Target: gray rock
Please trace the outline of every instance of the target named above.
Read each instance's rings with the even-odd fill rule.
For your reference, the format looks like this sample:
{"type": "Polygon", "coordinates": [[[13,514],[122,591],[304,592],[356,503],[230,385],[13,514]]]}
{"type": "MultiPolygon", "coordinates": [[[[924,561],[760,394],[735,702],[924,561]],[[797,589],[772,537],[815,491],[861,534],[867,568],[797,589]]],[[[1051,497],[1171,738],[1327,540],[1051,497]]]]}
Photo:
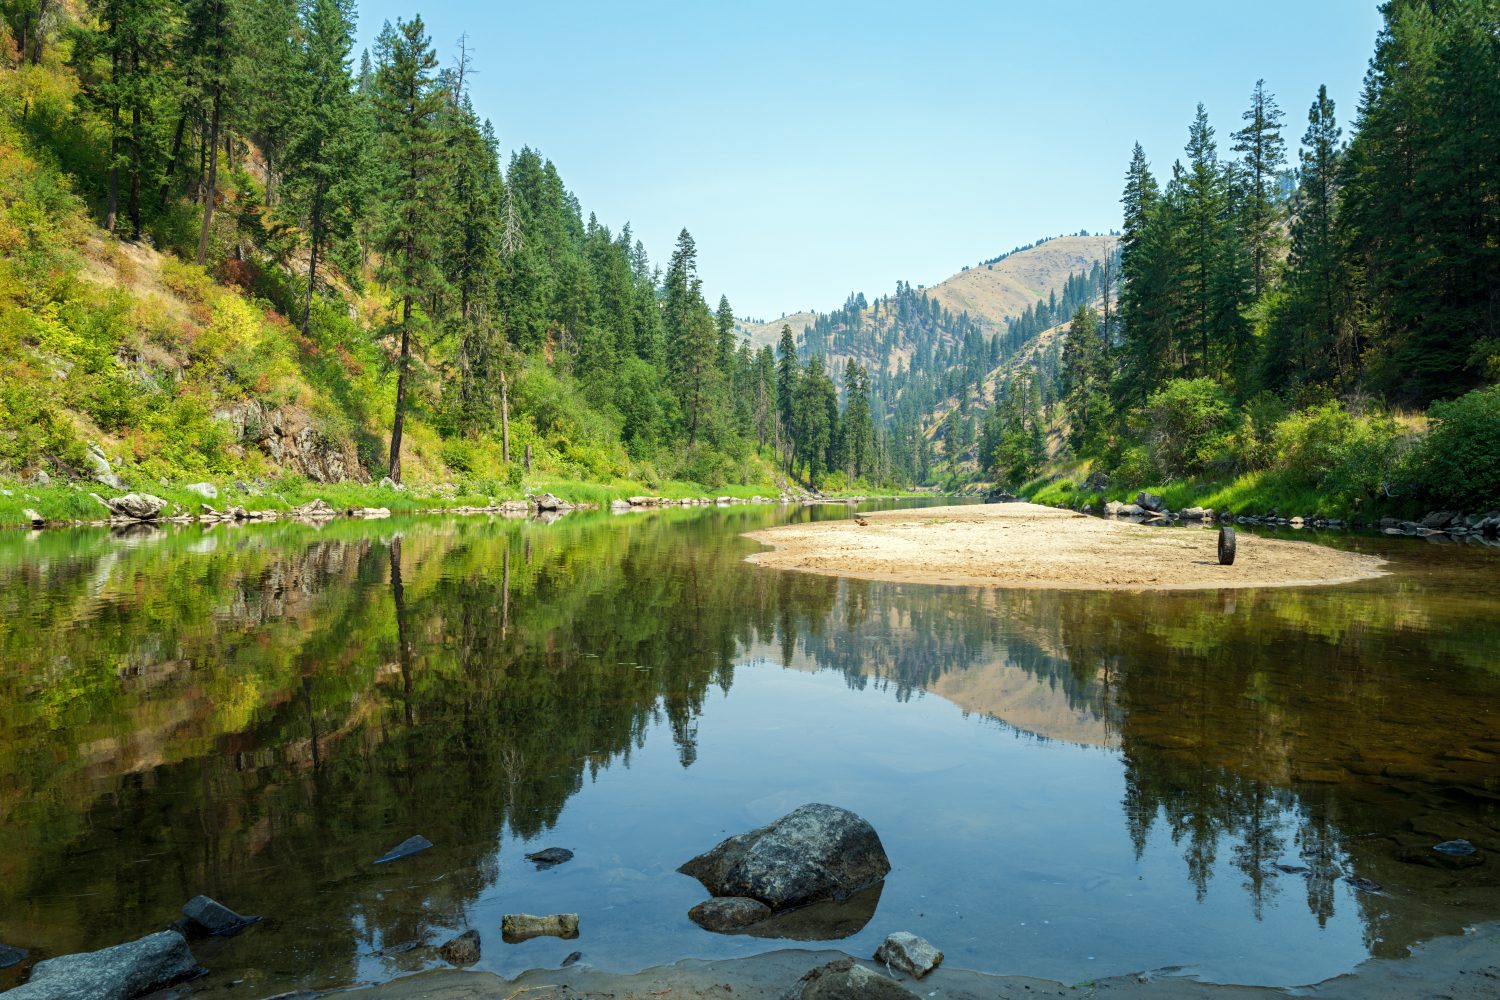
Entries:
{"type": "Polygon", "coordinates": [[[776,911],[829,899],[841,901],[882,880],[892,868],[878,836],[868,822],[848,810],[814,802],[802,806],[767,826],[724,840],[712,850],[685,863],[678,870],[697,879],[715,896],[744,896],[760,900],[776,911]]]}
{"type": "Polygon", "coordinates": [[[196,896],[181,908],[186,920],[186,929],[193,933],[217,936],[233,936],[261,918],[243,916],[204,895],[196,896]]]}
{"type": "Polygon", "coordinates": [[[373,864],[384,864],[399,860],[424,851],[433,847],[432,842],[420,835],[410,837],[374,861],[373,864]]]}
{"type": "Polygon", "coordinates": [[[565,939],[576,939],[579,933],[579,918],[577,913],[538,915],[521,913],[503,915],[502,920],[502,939],[508,943],[515,943],[543,936],[553,936],[565,939]]]}
{"type": "Polygon", "coordinates": [[[207,482],[200,482],[186,485],[183,488],[188,491],[196,494],[206,499],[217,499],[218,495],[218,490],[216,486],[207,482]]]}
{"type": "Polygon", "coordinates": [[[440,954],[444,960],[455,966],[467,966],[477,963],[481,956],[481,939],[477,930],[471,929],[450,939],[439,948],[440,954]]]}
{"type": "Polygon", "coordinates": [[[554,511],[571,509],[573,505],[549,493],[543,493],[532,498],[538,511],[554,511]]]}
{"type": "Polygon", "coordinates": [[[1165,508],[1164,502],[1160,496],[1143,491],[1138,493],[1136,500],[1136,504],[1145,510],[1157,513],[1163,512],[1165,508]]]}
{"type": "Polygon", "coordinates": [[[32,971],[29,982],[5,993],[7,1000],[130,1000],[193,976],[199,968],[183,936],[175,931],[162,931],[131,942],[91,952],[62,956],[39,963],[32,971]]]}
{"type": "Polygon", "coordinates": [[[0,944],[0,970],[20,963],[29,953],[27,950],[0,944]]]}
{"type": "Polygon", "coordinates": [[[86,454],[86,460],[92,471],[94,480],[113,489],[123,489],[123,483],[113,471],[109,462],[102,450],[97,444],[90,444],[86,454]]]}
{"type": "Polygon", "coordinates": [[[50,484],[51,478],[49,474],[44,470],[38,470],[33,476],[31,481],[33,485],[40,486],[46,486],[50,484]]]}
{"type": "Polygon", "coordinates": [[[306,519],[313,519],[334,518],[337,513],[333,507],[319,497],[294,508],[292,512],[293,516],[306,519]]]}
{"type": "Polygon", "coordinates": [[[726,897],[710,899],[696,905],[687,913],[690,919],[704,929],[717,932],[723,932],[741,929],[770,917],[772,913],[770,908],[758,900],[745,897],[726,897]]]}
{"type": "Polygon", "coordinates": [[[150,494],[138,493],[130,493],[122,496],[108,499],[98,498],[115,516],[140,521],[156,520],[167,506],[167,501],[150,494]]]}
{"type": "Polygon", "coordinates": [[[1085,480],[1082,487],[1085,491],[1098,492],[1108,488],[1110,481],[1110,477],[1102,471],[1096,471],[1091,473],[1085,480]]]}
{"type": "Polygon", "coordinates": [[[562,848],[552,847],[540,851],[525,855],[526,859],[532,862],[539,869],[545,869],[557,866],[571,860],[574,856],[573,851],[562,848]]]}
{"type": "Polygon", "coordinates": [[[1434,530],[1441,530],[1447,528],[1461,516],[1457,512],[1447,511],[1430,512],[1420,523],[1422,527],[1434,530]]]}
{"type": "Polygon", "coordinates": [[[45,518],[39,513],[33,509],[26,507],[23,511],[23,517],[32,527],[39,528],[45,526],[45,518]]]}
{"type": "Polygon", "coordinates": [[[874,958],[896,970],[919,979],[925,976],[942,963],[944,954],[924,939],[911,933],[902,931],[889,935],[876,950],[874,958]]]}
{"type": "Polygon", "coordinates": [[[915,994],[893,980],[855,963],[853,959],[846,957],[813,969],[806,973],[787,991],[782,995],[781,1000],[914,1000],[915,994]]]}
{"type": "Polygon", "coordinates": [[[560,967],[565,968],[572,966],[582,959],[583,955],[581,951],[573,951],[560,962],[560,967]]]}

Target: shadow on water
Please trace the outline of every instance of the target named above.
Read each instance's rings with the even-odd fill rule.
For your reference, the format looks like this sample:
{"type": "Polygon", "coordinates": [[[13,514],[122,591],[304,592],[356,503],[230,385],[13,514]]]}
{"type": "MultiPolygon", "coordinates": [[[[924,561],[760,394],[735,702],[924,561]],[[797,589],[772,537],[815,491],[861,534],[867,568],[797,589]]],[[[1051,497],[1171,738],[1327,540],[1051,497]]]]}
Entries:
{"type": "MultiPolygon", "coordinates": [[[[102,946],[164,927],[200,891],[268,919],[241,938],[197,947],[216,984],[244,978],[265,991],[387,977],[434,962],[431,946],[527,889],[511,847],[565,828],[595,853],[652,855],[645,838],[568,828],[564,813],[616,781],[638,801],[654,795],[646,759],[670,738],[675,771],[750,787],[754,781],[699,746],[702,724],[764,725],[761,695],[806,674],[843,677],[838,731],[852,733],[848,760],[810,731],[774,735],[848,787],[903,719],[939,729],[899,730],[911,757],[955,755],[955,789],[995,780],[993,759],[1015,764],[1003,794],[1050,794],[1080,760],[1105,776],[1060,801],[1044,822],[1096,828],[1100,843],[1126,838],[1140,880],[1158,855],[1176,858],[1173,886],[1189,899],[1167,922],[1234,909],[1289,940],[1308,925],[1353,927],[1361,954],[1400,955],[1410,944],[1500,911],[1500,631],[1489,595],[1500,564],[1486,552],[1432,553],[1378,539],[1341,542],[1395,554],[1396,575],[1347,588],[1155,594],[975,590],[865,583],[752,568],[741,533],[787,518],[846,516],[847,509],[738,509],[571,516],[553,525],[473,519],[173,530],[121,540],[86,531],[4,536],[0,544],[0,938],[40,957],[102,946]],[[418,831],[438,846],[397,865],[371,867],[376,856],[418,831]],[[1430,846],[1457,837],[1474,843],[1485,863],[1460,869],[1430,846]],[[1041,748],[1025,758],[1003,757],[1005,733],[1041,748]]],[[[955,832],[939,834],[894,807],[876,821],[898,865],[879,912],[926,924],[957,964],[1052,975],[1089,967],[1045,938],[1002,959],[982,942],[1019,931],[973,901],[966,931],[897,880],[905,869],[940,884],[962,866],[955,856],[896,856],[894,846],[929,842],[982,853],[995,834],[1030,822],[1015,802],[967,801],[951,793],[955,832]]],[[[993,903],[1028,928],[1095,905],[1112,924],[1113,960],[1139,968],[1170,961],[1142,944],[1116,869],[1060,901],[993,903]]],[[[638,888],[668,958],[756,944],[707,936],[685,923],[681,901],[638,888]]],[[[880,787],[894,801],[950,787],[895,770],[880,787]]],[[[591,961],[623,967],[657,952],[632,952],[601,932],[591,961]]],[[[1326,968],[1258,960],[1265,982],[1303,982],[1326,968]]],[[[731,751],[756,768],[770,730],[749,729],[731,751]]],[[[1002,849],[982,858],[1006,891],[1023,883],[1002,849]]],[[[744,829],[727,804],[703,829],[744,829]]],[[[1238,970],[1193,955],[1210,976],[1238,970]]],[[[654,831],[680,825],[680,814],[654,817],[654,831]]],[[[608,877],[575,861],[573,879],[608,877]]]]}

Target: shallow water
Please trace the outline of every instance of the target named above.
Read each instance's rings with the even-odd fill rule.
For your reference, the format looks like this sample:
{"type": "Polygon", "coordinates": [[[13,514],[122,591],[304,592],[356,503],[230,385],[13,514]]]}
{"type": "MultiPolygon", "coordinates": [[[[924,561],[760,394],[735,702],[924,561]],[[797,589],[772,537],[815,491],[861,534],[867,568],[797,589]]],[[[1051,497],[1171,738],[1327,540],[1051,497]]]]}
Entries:
{"type": "Polygon", "coordinates": [[[628,970],[679,959],[756,953],[778,942],[705,933],[685,918],[705,892],[675,867],[720,840],[813,800],[848,806],[874,823],[894,864],[869,922],[837,945],[861,954],[897,928],[929,936],[955,965],[1071,981],[1173,965],[1210,980],[1278,984],[1313,982],[1500,911],[1500,553],[1370,537],[1336,542],[1392,558],[1392,576],[1343,588],[1149,594],[1001,591],[868,583],[764,570],[741,561],[756,546],[739,534],[783,520],[847,516],[848,508],[740,508],[568,516],[552,524],[471,518],[171,530],[124,537],[81,531],[0,537],[0,942],[32,949],[32,959],[116,943],[163,927],[200,891],[265,920],[236,938],[194,945],[210,976],[194,985],[240,997],[382,979],[438,963],[431,946],[472,925],[483,935],[484,967],[505,973],[554,964],[576,949],[595,966],[628,970]],[[580,939],[501,943],[501,914],[578,911],[580,939]],[[1465,836],[1490,857],[1464,871],[1427,867],[1432,843],[1465,836]],[[385,867],[370,862],[416,832],[437,846],[385,867]],[[522,855],[554,844],[576,851],[573,862],[538,872],[522,855]]]}

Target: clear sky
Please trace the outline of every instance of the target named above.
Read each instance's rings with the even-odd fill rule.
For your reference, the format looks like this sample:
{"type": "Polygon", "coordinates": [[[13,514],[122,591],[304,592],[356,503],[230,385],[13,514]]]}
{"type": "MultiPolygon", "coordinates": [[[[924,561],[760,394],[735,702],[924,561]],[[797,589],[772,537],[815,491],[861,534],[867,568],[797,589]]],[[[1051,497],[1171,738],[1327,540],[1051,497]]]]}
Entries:
{"type": "Polygon", "coordinates": [[[851,291],[888,292],[897,279],[930,284],[969,264],[1046,235],[1119,226],[1119,194],[1132,143],[1140,140],[1159,175],[1180,155],[1195,104],[1205,102],[1225,153],[1255,81],[1263,77],[1286,113],[1288,146],[1294,150],[1318,84],[1327,83],[1342,123],[1352,118],[1379,23],[1376,0],[1271,0],[1233,4],[1206,0],[1078,0],[1074,2],[862,3],[766,0],[752,3],[555,0],[536,2],[360,0],[360,45],[371,45],[383,21],[420,13],[446,62],[466,32],[478,71],[471,91],[479,114],[492,120],[506,151],[530,144],[556,163],[565,183],[612,231],[629,221],[655,261],[664,262],[681,227],[694,233],[707,296],[728,294],[737,314],[769,319],[801,308],[833,308],[851,291]]]}

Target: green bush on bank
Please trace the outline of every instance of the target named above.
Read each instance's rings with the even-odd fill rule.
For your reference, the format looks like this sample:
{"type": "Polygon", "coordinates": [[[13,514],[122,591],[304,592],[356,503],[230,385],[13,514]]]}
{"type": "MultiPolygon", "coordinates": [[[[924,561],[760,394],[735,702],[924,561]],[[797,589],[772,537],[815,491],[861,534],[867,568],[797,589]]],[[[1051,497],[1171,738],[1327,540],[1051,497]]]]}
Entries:
{"type": "Polygon", "coordinates": [[[1431,407],[1429,429],[1424,433],[1376,405],[1325,400],[1294,410],[1272,395],[1257,396],[1235,410],[1222,390],[1209,379],[1169,382],[1132,417],[1133,438],[1145,444],[1117,445],[1092,466],[1110,476],[1110,487],[1097,493],[1081,490],[1089,466],[1076,464],[1026,484],[1020,491],[1037,502],[1078,507],[1113,499],[1129,503],[1141,489],[1161,495],[1170,509],[1201,506],[1238,513],[1318,514],[1347,517],[1388,513],[1410,516],[1439,506],[1480,513],[1500,506],[1500,386],[1491,386],[1431,407]]]}

